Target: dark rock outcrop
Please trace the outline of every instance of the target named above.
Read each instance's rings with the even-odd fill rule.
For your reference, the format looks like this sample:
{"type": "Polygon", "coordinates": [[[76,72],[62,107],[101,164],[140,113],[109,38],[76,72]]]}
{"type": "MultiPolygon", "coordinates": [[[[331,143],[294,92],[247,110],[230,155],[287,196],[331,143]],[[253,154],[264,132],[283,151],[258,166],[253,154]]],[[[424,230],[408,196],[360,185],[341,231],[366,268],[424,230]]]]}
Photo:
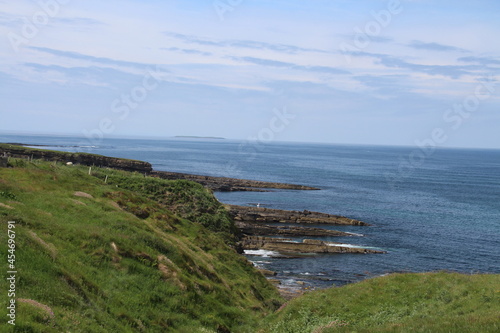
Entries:
{"type": "Polygon", "coordinates": [[[262,269],[258,269],[263,275],[269,277],[273,277],[277,275],[277,272],[271,271],[272,270],[262,269]]]}
{"type": "Polygon", "coordinates": [[[385,253],[385,252],[377,250],[355,247],[351,247],[337,243],[326,242],[319,240],[306,239],[301,242],[296,242],[288,238],[276,238],[256,236],[250,236],[245,238],[240,242],[244,250],[263,250],[274,251],[285,254],[290,253],[294,254],[299,253],[358,253],[362,254],[373,253],[385,253]]]}
{"type": "Polygon", "coordinates": [[[10,157],[32,159],[40,159],[48,161],[55,161],[65,163],[70,162],[83,165],[90,166],[106,167],[128,171],[146,173],[150,173],[152,170],[152,166],[150,163],[141,161],[118,158],[104,156],[95,154],[62,152],[58,151],[36,149],[26,147],[7,144],[0,144],[0,154],[5,154],[10,157]]]}
{"type": "Polygon", "coordinates": [[[320,190],[317,188],[301,185],[269,182],[250,180],[231,178],[207,176],[173,172],[161,171],[153,171],[150,175],[165,179],[174,180],[183,179],[197,182],[214,191],[224,192],[237,191],[250,191],[265,192],[265,189],[276,189],[299,190],[320,190]]]}
{"type": "Polygon", "coordinates": [[[4,168],[8,166],[8,157],[6,156],[0,156],[0,167],[3,167],[4,168]]]}
{"type": "Polygon", "coordinates": [[[369,226],[367,223],[357,220],[341,216],[309,211],[290,211],[257,207],[251,207],[232,205],[227,205],[228,210],[235,221],[254,223],[258,222],[265,223],[296,223],[319,224],[344,225],[369,226]]]}

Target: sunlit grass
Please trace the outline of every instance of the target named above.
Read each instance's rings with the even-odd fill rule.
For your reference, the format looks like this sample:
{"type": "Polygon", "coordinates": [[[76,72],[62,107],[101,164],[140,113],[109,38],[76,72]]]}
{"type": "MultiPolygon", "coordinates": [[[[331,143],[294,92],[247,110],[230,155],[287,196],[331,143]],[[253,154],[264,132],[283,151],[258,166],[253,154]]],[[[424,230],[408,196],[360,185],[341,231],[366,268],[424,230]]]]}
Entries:
{"type": "MultiPolygon", "coordinates": [[[[218,233],[207,230],[212,227],[201,221],[192,222],[184,217],[183,204],[189,204],[192,216],[203,216],[207,207],[217,209],[219,204],[212,194],[197,184],[188,182],[179,183],[146,178],[146,186],[136,188],[145,178],[136,174],[97,168],[91,177],[86,167],[57,165],[52,163],[35,161],[16,168],[0,169],[0,202],[15,208],[0,207],[1,222],[16,221],[18,282],[16,298],[33,300],[50,308],[56,314],[52,319],[31,304],[20,304],[18,308],[17,329],[27,332],[137,332],[192,331],[203,326],[208,330],[227,329],[249,331],[257,319],[273,311],[282,302],[277,291],[243,258],[227,245],[230,228],[214,228],[218,233]],[[168,187],[170,194],[180,190],[189,194],[190,203],[180,193],[175,201],[161,200],[161,192],[150,193],[153,185],[159,192],[168,187]],[[92,198],[74,196],[76,190],[90,194],[92,198]],[[100,174],[114,175],[105,184],[100,174]],[[175,202],[179,210],[173,211],[175,202]],[[149,214],[141,215],[143,209],[149,214]],[[203,200],[198,206],[197,199],[203,200]]],[[[2,233],[0,256],[6,257],[6,239],[2,233]]],[[[222,211],[214,218],[229,223],[222,211]]]]}
{"type": "Polygon", "coordinates": [[[262,332],[413,332],[498,332],[500,328],[500,275],[466,275],[454,273],[438,272],[440,273],[406,274],[395,274],[368,280],[347,286],[309,293],[291,302],[281,311],[269,317],[262,326],[262,332]]]}

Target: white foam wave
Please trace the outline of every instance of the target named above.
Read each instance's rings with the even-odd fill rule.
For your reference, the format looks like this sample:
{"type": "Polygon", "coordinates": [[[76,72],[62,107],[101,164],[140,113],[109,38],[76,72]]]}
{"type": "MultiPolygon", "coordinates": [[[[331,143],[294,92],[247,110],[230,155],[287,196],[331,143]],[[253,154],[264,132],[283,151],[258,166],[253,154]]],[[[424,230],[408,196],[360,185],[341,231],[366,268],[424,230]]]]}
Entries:
{"type": "Polygon", "coordinates": [[[281,255],[279,253],[274,251],[260,250],[244,250],[244,254],[249,255],[267,257],[273,257],[281,255]]]}
{"type": "Polygon", "coordinates": [[[270,264],[273,262],[269,261],[259,260],[254,260],[256,261],[252,261],[256,264],[270,264]]]}
{"type": "Polygon", "coordinates": [[[343,247],[352,248],[366,248],[366,247],[350,244],[335,243],[331,243],[327,245],[330,246],[343,247]]]}

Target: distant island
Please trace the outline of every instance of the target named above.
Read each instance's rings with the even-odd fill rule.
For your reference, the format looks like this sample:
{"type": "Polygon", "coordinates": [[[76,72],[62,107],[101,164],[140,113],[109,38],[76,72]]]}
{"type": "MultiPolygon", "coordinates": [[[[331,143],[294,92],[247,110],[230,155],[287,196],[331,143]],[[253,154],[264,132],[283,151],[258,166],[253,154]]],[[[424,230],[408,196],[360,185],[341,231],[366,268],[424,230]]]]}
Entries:
{"type": "Polygon", "coordinates": [[[226,139],[222,137],[218,137],[202,136],[175,136],[175,138],[184,138],[201,139],[210,139],[223,140],[226,139]]]}

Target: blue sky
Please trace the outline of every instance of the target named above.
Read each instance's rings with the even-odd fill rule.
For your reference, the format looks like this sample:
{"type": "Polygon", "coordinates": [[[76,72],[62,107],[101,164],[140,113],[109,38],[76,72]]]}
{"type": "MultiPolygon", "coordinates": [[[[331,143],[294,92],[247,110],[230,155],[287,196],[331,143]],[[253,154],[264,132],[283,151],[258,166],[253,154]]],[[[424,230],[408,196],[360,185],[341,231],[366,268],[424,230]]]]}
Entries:
{"type": "Polygon", "coordinates": [[[120,136],[168,137],[179,135],[213,136],[240,139],[367,144],[413,145],[431,140],[438,146],[500,148],[500,64],[499,21],[500,2],[493,0],[465,1],[389,0],[330,0],[288,1],[233,0],[174,1],[17,0],[0,2],[0,131],[6,133],[29,133],[86,135],[93,138],[120,136]],[[439,141],[432,133],[440,132],[439,141]]]}

